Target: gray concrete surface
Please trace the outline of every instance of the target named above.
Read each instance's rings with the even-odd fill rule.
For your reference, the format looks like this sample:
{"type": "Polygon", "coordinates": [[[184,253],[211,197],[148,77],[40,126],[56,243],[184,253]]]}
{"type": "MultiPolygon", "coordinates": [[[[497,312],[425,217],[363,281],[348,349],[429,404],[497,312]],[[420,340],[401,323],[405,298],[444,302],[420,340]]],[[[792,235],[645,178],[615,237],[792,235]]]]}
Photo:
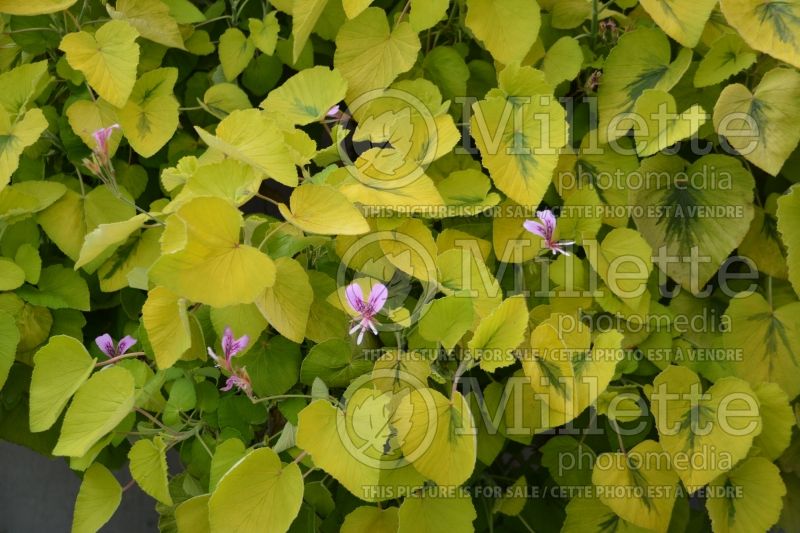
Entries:
{"type": "MultiPolygon", "coordinates": [[[[73,506],[81,481],[70,469],[63,459],[49,459],[27,449],[4,441],[0,441],[0,533],[68,533],[71,527],[73,506]]],[[[154,508],[154,501],[135,486],[123,493],[122,503],[112,519],[101,531],[105,533],[149,533],[158,531],[157,524],[158,516],[154,508]]]]}

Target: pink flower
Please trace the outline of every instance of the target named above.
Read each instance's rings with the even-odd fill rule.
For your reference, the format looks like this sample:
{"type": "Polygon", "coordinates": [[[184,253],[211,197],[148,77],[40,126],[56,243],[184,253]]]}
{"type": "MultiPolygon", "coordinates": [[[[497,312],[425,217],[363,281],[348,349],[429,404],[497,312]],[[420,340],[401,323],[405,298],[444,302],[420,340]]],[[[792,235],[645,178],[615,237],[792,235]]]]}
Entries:
{"type": "Polygon", "coordinates": [[[100,160],[107,160],[109,156],[109,152],[108,141],[114,130],[120,128],[119,124],[112,124],[111,126],[99,129],[93,132],[92,135],[96,143],[95,152],[100,160]]]}
{"type": "Polygon", "coordinates": [[[100,336],[95,339],[96,344],[105,355],[110,358],[125,354],[131,347],[137,343],[136,339],[130,336],[124,336],[116,345],[111,335],[107,333],[100,336]]]}
{"type": "Polygon", "coordinates": [[[348,304],[359,315],[353,321],[353,326],[348,333],[352,334],[360,330],[357,339],[357,344],[361,344],[365,332],[368,328],[375,334],[377,334],[375,315],[382,309],[386,302],[388,295],[388,290],[385,285],[378,283],[373,286],[370,292],[369,298],[365,301],[361,287],[355,281],[347,287],[345,292],[348,304]]]}
{"type": "Polygon", "coordinates": [[[223,337],[221,341],[221,345],[223,352],[223,357],[219,356],[208,346],[208,355],[215,361],[216,366],[232,374],[235,372],[232,366],[232,358],[247,347],[249,343],[249,338],[246,334],[235,340],[232,331],[230,327],[226,327],[223,337]]]}
{"type": "Polygon", "coordinates": [[[535,213],[541,222],[530,220],[526,220],[523,224],[524,228],[528,231],[543,238],[545,242],[544,247],[552,251],[554,255],[561,253],[568,256],[571,255],[562,246],[574,244],[574,241],[554,241],[554,235],[556,227],[556,218],[552,211],[548,210],[543,210],[535,213]]]}
{"type": "Polygon", "coordinates": [[[225,386],[219,389],[223,391],[229,391],[236,387],[252,399],[252,386],[249,375],[244,367],[236,370],[232,375],[227,378],[225,386]]]}
{"type": "Polygon", "coordinates": [[[339,115],[340,111],[340,106],[337,104],[330,108],[326,113],[326,117],[333,118],[337,117],[339,115]]]}

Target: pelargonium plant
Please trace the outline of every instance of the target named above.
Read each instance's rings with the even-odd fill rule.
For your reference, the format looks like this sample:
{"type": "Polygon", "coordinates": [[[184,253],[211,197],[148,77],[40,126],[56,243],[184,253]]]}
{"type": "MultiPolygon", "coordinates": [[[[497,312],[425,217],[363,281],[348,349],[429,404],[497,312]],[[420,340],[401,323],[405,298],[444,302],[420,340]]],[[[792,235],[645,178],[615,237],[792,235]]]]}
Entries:
{"type": "MultiPolygon", "coordinates": [[[[792,0],[381,0],[0,0],[0,438],[61,460],[81,479],[71,528],[77,533],[99,531],[136,486],[152,498],[162,532],[545,532],[800,531],[800,438],[796,427],[800,387],[800,120],[800,4],[792,0]]],[[[30,512],[29,531],[43,529],[30,512]]]]}

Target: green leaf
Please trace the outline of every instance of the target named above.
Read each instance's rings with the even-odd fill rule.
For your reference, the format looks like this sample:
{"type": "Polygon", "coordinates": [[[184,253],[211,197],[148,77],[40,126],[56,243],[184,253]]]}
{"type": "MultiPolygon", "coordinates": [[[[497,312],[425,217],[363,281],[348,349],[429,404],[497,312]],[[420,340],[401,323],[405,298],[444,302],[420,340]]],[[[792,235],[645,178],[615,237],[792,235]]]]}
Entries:
{"type": "Polygon", "coordinates": [[[67,34],[60,43],[59,49],[65,52],[68,63],[73,68],[83,73],[91,87],[102,97],[116,107],[122,107],[127,101],[136,80],[136,71],[139,60],[139,47],[135,41],[140,33],[126,21],[112,20],[100,27],[94,35],[84,31],[67,34]]]}
{"type": "Polygon", "coordinates": [[[637,100],[646,89],[669,90],[678,82],[690,65],[692,54],[690,49],[682,49],[671,63],[671,51],[668,38],[659,29],[647,27],[624,33],[606,59],[603,71],[603,81],[600,85],[598,92],[599,123],[598,128],[599,142],[605,144],[625,135],[627,128],[620,126],[620,122],[633,108],[637,100]]]}
{"type": "Polygon", "coordinates": [[[401,22],[390,29],[386,14],[382,9],[371,7],[366,9],[355,18],[344,23],[337,34],[334,58],[334,66],[344,77],[348,85],[346,101],[350,102],[371,90],[385,88],[391,84],[397,76],[411,69],[415,63],[421,46],[418,36],[409,23],[401,22]]]}
{"type": "Polygon", "coordinates": [[[795,126],[800,118],[800,111],[790,105],[800,97],[800,73],[792,69],[782,68],[775,68],[765,74],[753,93],[743,84],[731,84],[724,88],[714,108],[713,121],[716,132],[727,139],[728,144],[739,152],[744,158],[772,175],[777,175],[800,141],[800,130],[795,126]]]}
{"type": "Polygon", "coordinates": [[[122,487],[110,471],[100,463],[95,463],[86,470],[76,499],[72,525],[72,533],[95,533],[110,519],[118,508],[122,498],[122,487]]]}
{"type": "Polygon", "coordinates": [[[101,224],[96,228],[87,234],[74,267],[76,270],[94,261],[99,257],[108,257],[136,231],[141,228],[147,218],[145,214],[139,214],[128,220],[106,224],[101,224]]]}
{"type": "Polygon", "coordinates": [[[753,178],[737,159],[729,156],[713,154],[703,156],[690,165],[679,157],[659,154],[645,160],[639,168],[645,182],[635,196],[635,204],[643,207],[642,211],[634,213],[635,224],[658,257],[664,247],[668,258],[680,258],[679,261],[656,261],[660,269],[694,294],[698,294],[728,256],[739,244],[746,234],[753,216],[753,178]]]}
{"type": "Polygon", "coordinates": [[[78,0],[30,0],[22,3],[17,0],[0,0],[0,13],[26,16],[53,13],[64,10],[75,4],[78,0]]]}
{"type": "Polygon", "coordinates": [[[779,385],[774,383],[761,383],[753,388],[758,398],[762,423],[762,432],[755,437],[753,444],[753,451],[758,450],[759,454],[770,460],[776,460],[789,447],[795,422],[794,414],[787,395],[779,385]]]}
{"type": "Polygon", "coordinates": [[[30,428],[32,432],[41,432],[52,426],[71,397],[88,378],[95,366],[95,359],[91,358],[82,343],[72,337],[64,335],[57,335],[50,338],[49,342],[36,353],[33,360],[34,364],[30,392],[30,428]]]}
{"type": "Polygon", "coordinates": [[[211,197],[201,197],[184,204],[170,219],[180,238],[180,245],[177,251],[166,249],[162,238],[162,249],[165,253],[150,267],[149,276],[154,283],[168,288],[179,296],[216,307],[222,307],[242,303],[251,303],[268,287],[275,283],[275,266],[270,258],[255,248],[240,243],[240,230],[243,223],[242,213],[225,200],[211,197]],[[225,276],[223,272],[237,272],[236,276],[225,276]]]}
{"type": "Polygon", "coordinates": [[[10,291],[22,286],[26,279],[25,271],[13,261],[5,258],[0,258],[0,291],[10,291]]]}
{"type": "Polygon", "coordinates": [[[237,28],[228,28],[220,38],[219,43],[218,52],[224,75],[226,80],[231,81],[235,80],[237,76],[243,72],[254,56],[255,48],[254,44],[246,37],[242,31],[237,28]]]}
{"type": "Polygon", "coordinates": [[[175,509],[175,516],[177,527],[179,532],[201,533],[210,533],[210,528],[208,514],[208,502],[210,495],[205,494],[193,497],[186,500],[180,504],[175,509]]]}
{"type": "Polygon", "coordinates": [[[427,491],[423,490],[405,498],[398,511],[398,518],[399,526],[396,533],[433,533],[442,531],[442,526],[446,523],[447,530],[455,532],[469,532],[474,531],[473,522],[478,517],[472,501],[468,494],[456,492],[455,496],[448,496],[439,495],[433,490],[427,491]]]}
{"type": "Polygon", "coordinates": [[[578,75],[583,64],[584,57],[579,42],[574,38],[565,36],[556,41],[547,51],[541,67],[545,74],[548,83],[553,87],[555,87],[562,82],[574,80],[578,75]]]}
{"type": "Polygon", "coordinates": [[[38,109],[32,109],[26,112],[22,118],[12,123],[8,114],[4,109],[0,109],[0,191],[2,191],[9,182],[12,175],[18,168],[20,156],[24,149],[36,142],[47,127],[48,123],[42,111],[38,109]]]}
{"type": "Polygon", "coordinates": [[[119,197],[106,185],[101,185],[89,192],[84,196],[71,190],[67,190],[60,199],[39,213],[37,219],[42,228],[48,236],[71,260],[78,261],[86,235],[100,225],[128,220],[136,214],[133,206],[119,197]]]}
{"type": "Polygon", "coordinates": [[[438,22],[444,18],[450,5],[450,0],[410,0],[411,7],[409,17],[409,21],[415,32],[420,32],[434,27],[438,22]]]}
{"type": "Polygon", "coordinates": [[[294,463],[283,465],[275,452],[269,448],[259,448],[249,453],[221,478],[209,501],[209,522],[211,531],[226,531],[240,533],[258,532],[269,533],[280,533],[287,530],[299,512],[303,495],[303,480],[299,467],[294,463]],[[247,498],[242,498],[242,487],[247,487],[247,498]]]}
{"type": "Polygon", "coordinates": [[[800,16],[800,6],[792,2],[752,0],[722,0],[719,5],[726,20],[752,48],[770,55],[795,67],[800,67],[800,51],[797,46],[797,42],[800,37],[800,27],[798,23],[800,16]]]}
{"type": "Polygon", "coordinates": [[[20,338],[20,334],[14,317],[5,311],[0,311],[0,390],[6,382],[11,368],[15,360],[15,355],[20,338]]]}
{"type": "Polygon", "coordinates": [[[159,369],[170,368],[191,346],[191,333],[188,314],[186,309],[187,303],[165,287],[155,287],[149,291],[147,299],[142,307],[142,322],[153,350],[155,359],[159,369]]]}
{"type": "Polygon", "coordinates": [[[36,287],[26,285],[18,290],[17,294],[29,303],[55,309],[72,308],[87,312],[90,308],[89,290],[86,282],[79,273],[60,265],[54,265],[42,269],[38,283],[36,287]]]}
{"type": "Polygon", "coordinates": [[[467,0],[466,26],[493,56],[496,61],[505,64],[522,61],[536,40],[541,22],[538,3],[521,0],[467,0]]]}
{"type": "Polygon", "coordinates": [[[305,337],[305,332],[313,297],[313,291],[306,272],[296,260],[286,257],[275,260],[276,278],[275,283],[264,291],[263,296],[259,296],[255,302],[261,312],[270,324],[274,328],[285,337],[297,343],[302,343],[305,337]]]}
{"type": "Polygon", "coordinates": [[[654,379],[651,403],[660,437],[661,447],[673,457],[672,468],[680,477],[688,492],[692,493],[716,478],[720,474],[728,470],[746,456],[752,445],[754,437],[761,432],[761,421],[758,411],[758,401],[756,395],[746,382],[734,377],[725,377],[718,380],[701,395],[701,382],[699,376],[686,367],[671,365],[654,379]]]}
{"type": "Polygon", "coordinates": [[[282,133],[275,122],[257,109],[234,111],[218,124],[215,135],[210,134],[201,128],[195,127],[201,138],[208,146],[225,154],[231,158],[253,167],[256,171],[291,187],[296,187],[298,183],[297,172],[287,147],[282,133]]]}
{"type": "Polygon", "coordinates": [[[292,36],[293,40],[292,49],[292,54],[293,62],[297,62],[304,48],[313,29],[326,7],[328,0],[295,0],[292,5],[292,36]]]}
{"type": "Polygon", "coordinates": [[[149,495],[165,505],[173,505],[168,485],[168,474],[164,443],[162,438],[157,436],[152,439],[140,439],[135,442],[128,453],[131,474],[141,488],[149,495]]]}
{"type": "Polygon", "coordinates": [[[678,0],[667,2],[660,0],[640,0],[642,7],[665,32],[683,46],[693,49],[698,43],[708,20],[716,4],[716,0],[702,0],[698,1],[688,0],[678,0]]]}
{"type": "Polygon", "coordinates": [[[398,507],[392,507],[383,508],[367,506],[362,506],[357,508],[344,517],[344,521],[341,527],[341,533],[396,533],[398,529],[398,507]]]}
{"type": "Polygon", "coordinates": [[[253,18],[248,19],[248,26],[250,33],[249,38],[258,49],[265,54],[270,56],[274,54],[278,38],[280,27],[277,17],[277,11],[271,11],[261,20],[253,18]]]}
{"type": "Polygon", "coordinates": [[[778,383],[791,399],[800,394],[800,302],[794,302],[778,307],[771,305],[758,293],[741,293],[731,300],[726,312],[731,327],[722,336],[724,347],[744,355],[731,362],[735,374],[755,386],[765,381],[778,383]]]}
{"type": "Polygon", "coordinates": [[[457,391],[450,400],[434,389],[412,389],[408,394],[402,396],[393,415],[393,426],[397,433],[404,455],[409,458],[418,472],[442,486],[458,486],[467,481],[475,468],[477,448],[475,425],[466,400],[457,391]]]}
{"type": "Polygon", "coordinates": [[[652,248],[638,231],[627,228],[615,228],[605,236],[598,246],[590,246],[587,256],[592,267],[601,277],[609,289],[625,303],[631,310],[638,310],[647,305],[651,296],[647,290],[647,281],[653,268],[652,260],[653,254],[652,248]]]}
{"type": "Polygon", "coordinates": [[[634,126],[637,151],[640,157],[652,155],[680,141],[695,135],[706,120],[706,112],[698,105],[694,105],[678,115],[675,99],[667,92],[658,90],[648,89],[641,94],[634,107],[634,113],[643,119],[634,126]]]}
{"type": "Polygon", "coordinates": [[[504,301],[490,314],[481,321],[468,345],[470,356],[475,360],[479,360],[481,368],[488,372],[492,372],[499,368],[511,365],[515,362],[514,353],[515,349],[523,342],[528,322],[528,313],[525,298],[521,296],[512,296],[504,301]]]}
{"type": "Polygon", "coordinates": [[[470,299],[452,295],[434,300],[421,317],[419,323],[419,332],[426,340],[439,342],[448,350],[452,350],[474,322],[474,313],[470,299]]]}
{"type": "Polygon", "coordinates": [[[134,86],[127,103],[119,112],[119,122],[125,136],[134,150],[143,157],[150,157],[160,150],[172,137],[178,125],[178,102],[172,93],[178,74],[177,68],[160,68],[145,73],[139,78],[134,86]]]}
{"type": "Polygon", "coordinates": [[[731,533],[744,533],[770,530],[780,517],[784,502],[783,498],[787,491],[778,468],[769,461],[763,458],[754,457],[743,461],[732,471],[719,477],[709,485],[709,495],[706,501],[706,508],[711,519],[713,530],[731,533]]]}
{"type": "Polygon", "coordinates": [[[35,284],[39,281],[41,273],[41,258],[38,249],[27,243],[25,243],[18,248],[13,261],[25,271],[25,279],[27,283],[35,284]]]}
{"type": "Polygon", "coordinates": [[[34,63],[22,64],[0,75],[0,84],[7,89],[0,96],[0,104],[6,110],[10,117],[16,118],[29,108],[30,104],[34,102],[44,90],[51,79],[48,74],[48,65],[46,61],[39,61],[34,63]]]}
{"type": "Polygon", "coordinates": [[[677,493],[678,477],[666,463],[655,459],[662,451],[658,442],[651,440],[644,440],[630,450],[631,458],[623,452],[601,454],[595,463],[592,480],[599,490],[599,499],[623,519],[645,529],[662,533],[667,532],[677,493]],[[617,497],[623,493],[626,497],[617,497]]]}
{"type": "Polygon", "coordinates": [[[113,366],[95,374],[79,388],[65,415],[59,440],[53,451],[53,455],[79,457],[85,454],[95,442],[115,428],[133,409],[135,396],[135,385],[133,375],[123,367],[113,366]]]}
{"type": "Polygon", "coordinates": [[[307,385],[313,384],[314,379],[319,378],[330,387],[345,387],[357,377],[372,370],[372,362],[352,350],[349,343],[340,339],[332,339],[313,346],[303,360],[300,373],[300,381],[307,385]]]}
{"type": "Polygon", "coordinates": [[[178,24],[171,15],[169,6],[160,0],[117,0],[115,7],[107,5],[107,9],[112,19],[126,21],[137,30],[142,37],[165,46],[174,48],[185,49],[178,24]]]}
{"type": "Polygon", "coordinates": [[[788,277],[796,293],[800,296],[800,232],[796,230],[800,225],[800,187],[796,186],[789,189],[788,193],[778,199],[777,204],[777,227],[787,251],[788,277]]]}
{"type": "Polygon", "coordinates": [[[318,121],[326,116],[329,109],[345,98],[347,83],[339,71],[322,66],[318,66],[313,68],[304,70],[291,77],[279,87],[271,91],[266,98],[259,106],[267,112],[273,114],[276,120],[286,121],[294,125],[304,125],[318,121]]]}
{"type": "Polygon", "coordinates": [[[220,443],[217,447],[211,460],[209,486],[209,490],[213,492],[217,486],[221,478],[246,455],[246,448],[242,441],[237,438],[231,438],[220,443]]]}
{"type": "Polygon", "coordinates": [[[726,34],[714,41],[706,55],[702,58],[694,76],[694,87],[705,87],[717,84],[738,73],[750,67],[756,60],[756,55],[750,47],[746,45],[740,36],[736,34],[726,34]]]}
{"type": "Polygon", "coordinates": [[[290,209],[281,203],[278,208],[285,219],[299,228],[308,233],[328,235],[357,235],[367,233],[369,229],[369,225],[360,212],[344,195],[331,186],[308,183],[302,185],[294,190],[290,198],[290,209]]]}

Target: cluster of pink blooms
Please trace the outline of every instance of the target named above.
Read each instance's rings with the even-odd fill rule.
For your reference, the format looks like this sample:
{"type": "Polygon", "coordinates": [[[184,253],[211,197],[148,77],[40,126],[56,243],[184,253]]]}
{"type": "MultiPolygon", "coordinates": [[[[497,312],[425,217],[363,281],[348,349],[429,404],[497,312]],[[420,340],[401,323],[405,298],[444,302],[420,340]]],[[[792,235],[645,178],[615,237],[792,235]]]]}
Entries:
{"type": "Polygon", "coordinates": [[[112,124],[111,126],[98,129],[92,135],[95,141],[95,145],[90,158],[83,159],[83,163],[90,172],[103,181],[109,183],[113,183],[115,175],[115,171],[110,157],[109,140],[114,130],[121,127],[117,124],[112,124]]]}
{"type": "Polygon", "coordinates": [[[231,328],[227,326],[221,341],[221,345],[223,354],[219,357],[209,346],[208,351],[209,356],[215,361],[216,366],[228,375],[225,386],[220,390],[229,391],[235,387],[245,393],[248,397],[253,398],[251,381],[245,367],[238,368],[234,368],[232,362],[232,358],[244,350],[249,345],[249,338],[246,334],[235,340],[231,328]]]}

